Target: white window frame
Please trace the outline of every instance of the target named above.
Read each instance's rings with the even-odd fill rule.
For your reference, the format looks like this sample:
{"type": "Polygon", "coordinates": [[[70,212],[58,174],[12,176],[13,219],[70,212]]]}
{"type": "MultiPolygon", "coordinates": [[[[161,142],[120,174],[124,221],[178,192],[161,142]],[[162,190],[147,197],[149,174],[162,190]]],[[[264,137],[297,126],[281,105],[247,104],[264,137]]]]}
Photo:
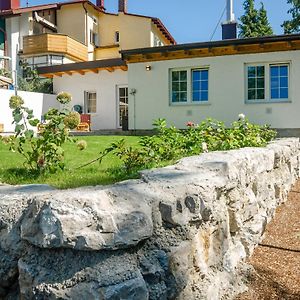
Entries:
{"type": "Polygon", "coordinates": [[[175,68],[169,69],[169,105],[172,106],[190,106],[197,105],[195,106],[202,105],[209,105],[211,104],[210,99],[210,68],[207,64],[203,66],[197,66],[181,68],[175,68]],[[194,70],[208,70],[208,100],[206,101],[193,101],[193,91],[192,72],[194,70]],[[187,101],[185,102],[173,102],[172,99],[172,72],[174,72],[175,71],[187,71],[187,101]]]}
{"type": "Polygon", "coordinates": [[[251,104],[272,103],[286,103],[291,102],[291,77],[290,79],[291,71],[291,62],[289,61],[276,61],[274,62],[264,62],[258,63],[260,62],[252,63],[246,63],[244,68],[245,88],[245,93],[244,97],[246,105],[247,104],[251,104]],[[248,67],[250,66],[264,66],[265,68],[265,98],[263,99],[248,100],[248,67]],[[271,98],[271,83],[270,72],[271,66],[288,66],[288,91],[289,97],[285,99],[282,98],[274,99],[271,98]]]}
{"type": "Polygon", "coordinates": [[[98,103],[97,99],[98,95],[97,97],[97,92],[95,91],[85,91],[84,94],[84,113],[91,114],[96,114],[97,112],[97,101],[98,103]],[[96,95],[95,100],[95,111],[89,111],[90,105],[89,103],[90,101],[89,95],[91,94],[95,94],[96,95]]]}

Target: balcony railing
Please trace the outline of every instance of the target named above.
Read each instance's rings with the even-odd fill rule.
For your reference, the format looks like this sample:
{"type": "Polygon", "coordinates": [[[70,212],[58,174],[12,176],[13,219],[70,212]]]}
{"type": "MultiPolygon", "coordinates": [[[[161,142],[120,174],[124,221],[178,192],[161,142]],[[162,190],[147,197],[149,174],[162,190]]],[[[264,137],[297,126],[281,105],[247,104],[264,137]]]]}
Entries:
{"type": "Polygon", "coordinates": [[[60,34],[53,34],[45,33],[47,34],[25,36],[23,39],[23,55],[31,55],[51,53],[58,54],[63,54],[72,59],[76,61],[88,61],[88,48],[83,44],[73,39],[66,35],[60,34]]]}

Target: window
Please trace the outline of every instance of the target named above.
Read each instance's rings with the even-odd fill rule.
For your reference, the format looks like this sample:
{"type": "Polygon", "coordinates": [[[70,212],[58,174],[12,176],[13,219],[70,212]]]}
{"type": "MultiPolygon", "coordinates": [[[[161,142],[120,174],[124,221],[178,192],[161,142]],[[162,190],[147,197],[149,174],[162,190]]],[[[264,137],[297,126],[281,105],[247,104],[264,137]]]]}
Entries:
{"type": "Polygon", "coordinates": [[[84,107],[84,112],[87,113],[96,113],[97,111],[97,96],[96,92],[85,92],[84,107]]]}
{"type": "Polygon", "coordinates": [[[183,71],[172,71],[172,101],[173,103],[180,102],[187,102],[187,71],[185,70],[181,70],[183,71]]]}
{"type": "Polygon", "coordinates": [[[90,44],[91,44],[97,47],[98,45],[99,47],[99,43],[98,34],[96,33],[92,30],[90,30],[90,44]]]}
{"type": "Polygon", "coordinates": [[[192,74],[193,92],[193,96],[192,101],[198,102],[199,101],[208,101],[208,70],[206,69],[195,69],[197,70],[192,70],[192,74]]]}
{"type": "Polygon", "coordinates": [[[156,47],[163,46],[163,42],[160,40],[158,36],[154,35],[154,42],[153,43],[154,47],[156,47]]]}
{"type": "Polygon", "coordinates": [[[288,65],[271,65],[270,68],[270,72],[271,92],[271,99],[288,99],[289,97],[289,93],[288,89],[289,85],[288,75],[289,71],[288,65]]]}
{"type": "Polygon", "coordinates": [[[171,103],[174,104],[178,103],[195,104],[203,103],[208,102],[209,92],[209,68],[201,68],[195,69],[189,68],[182,70],[171,70],[170,76],[171,76],[170,82],[171,94],[171,103]]]}
{"type": "Polygon", "coordinates": [[[248,66],[248,100],[261,100],[265,99],[265,66],[248,66]]]}
{"type": "Polygon", "coordinates": [[[115,34],[115,43],[119,43],[120,41],[120,35],[119,31],[116,31],[115,34]]]}
{"type": "Polygon", "coordinates": [[[266,64],[254,65],[248,65],[246,69],[247,75],[247,99],[249,102],[262,101],[260,102],[269,101],[288,100],[289,96],[289,64],[274,64],[264,63],[266,64]]]}

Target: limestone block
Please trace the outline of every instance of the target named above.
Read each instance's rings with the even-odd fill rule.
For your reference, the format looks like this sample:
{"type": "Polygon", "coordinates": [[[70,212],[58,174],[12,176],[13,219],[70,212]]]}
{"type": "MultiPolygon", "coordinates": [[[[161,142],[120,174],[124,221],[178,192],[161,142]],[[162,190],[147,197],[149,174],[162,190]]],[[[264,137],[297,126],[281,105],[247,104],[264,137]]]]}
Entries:
{"type": "Polygon", "coordinates": [[[151,236],[153,230],[151,212],[151,208],[146,203],[135,201],[126,201],[120,197],[116,203],[113,199],[106,191],[102,190],[96,192],[80,189],[75,192],[57,192],[45,197],[40,197],[33,200],[21,225],[21,238],[36,246],[43,248],[72,248],[78,250],[94,250],[127,248],[136,245],[141,241],[151,236]]]}

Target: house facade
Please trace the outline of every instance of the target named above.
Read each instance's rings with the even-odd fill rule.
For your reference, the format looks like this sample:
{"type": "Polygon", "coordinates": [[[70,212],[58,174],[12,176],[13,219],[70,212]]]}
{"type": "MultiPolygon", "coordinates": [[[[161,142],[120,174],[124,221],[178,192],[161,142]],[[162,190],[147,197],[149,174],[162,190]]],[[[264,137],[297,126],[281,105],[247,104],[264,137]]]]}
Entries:
{"type": "Polygon", "coordinates": [[[198,123],[209,117],[224,121],[228,124],[237,119],[239,114],[243,113],[253,122],[261,124],[269,123],[273,128],[291,129],[300,128],[300,87],[299,83],[300,73],[300,35],[289,35],[244,39],[234,39],[203,43],[199,43],[153,48],[135,49],[121,52],[128,66],[129,98],[129,129],[151,129],[153,120],[160,118],[166,118],[169,124],[183,129],[188,121],[198,123]]]}
{"type": "Polygon", "coordinates": [[[4,32],[0,30],[5,37],[6,46],[3,50],[5,55],[11,57],[10,66],[12,71],[17,69],[21,63],[34,67],[48,66],[120,57],[119,50],[141,47],[149,47],[157,45],[168,45],[176,43],[173,38],[158,18],[136,15],[127,13],[127,0],[119,0],[119,14],[106,13],[104,0],[96,0],[96,4],[87,0],[79,0],[28,7],[20,7],[20,0],[1,0],[0,9],[0,18],[6,22],[4,32]]]}

